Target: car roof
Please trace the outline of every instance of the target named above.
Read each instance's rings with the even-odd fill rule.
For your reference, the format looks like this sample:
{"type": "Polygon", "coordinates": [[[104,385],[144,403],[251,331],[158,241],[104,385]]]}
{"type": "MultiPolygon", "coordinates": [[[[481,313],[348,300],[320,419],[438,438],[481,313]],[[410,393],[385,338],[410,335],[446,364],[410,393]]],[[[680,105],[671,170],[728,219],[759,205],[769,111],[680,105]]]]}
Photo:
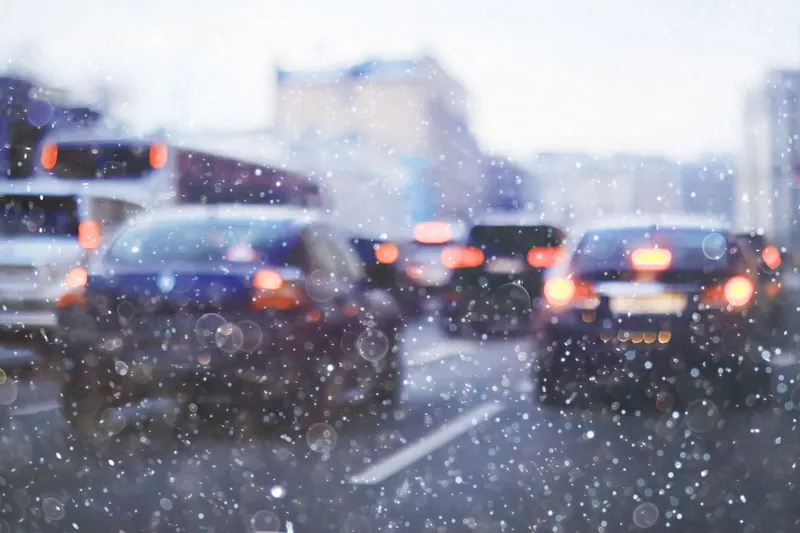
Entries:
{"type": "Polygon", "coordinates": [[[478,217],[472,227],[479,226],[517,226],[521,227],[532,226],[544,226],[559,227],[547,220],[543,214],[538,214],[527,212],[510,212],[508,213],[498,213],[484,214],[478,217]]]}
{"type": "Polygon", "coordinates": [[[317,209],[291,206],[274,206],[235,204],[214,204],[210,205],[179,205],[166,208],[161,208],[146,212],[135,218],[136,223],[145,223],[218,218],[227,221],[294,221],[302,225],[328,221],[323,212],[317,209]]]}
{"type": "Polygon", "coordinates": [[[663,214],[665,215],[645,216],[638,215],[629,217],[605,218],[585,225],[580,233],[591,231],[605,231],[653,228],[665,229],[698,229],[726,233],[731,232],[730,226],[727,222],[704,216],[677,214],[663,214]]]}

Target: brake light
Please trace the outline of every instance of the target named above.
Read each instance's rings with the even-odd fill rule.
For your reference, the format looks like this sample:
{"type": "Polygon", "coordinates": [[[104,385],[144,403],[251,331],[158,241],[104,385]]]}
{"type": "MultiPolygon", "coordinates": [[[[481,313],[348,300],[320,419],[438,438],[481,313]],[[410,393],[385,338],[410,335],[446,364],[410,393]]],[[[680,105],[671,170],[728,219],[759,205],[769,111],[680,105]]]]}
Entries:
{"type": "Polygon", "coordinates": [[[380,243],[375,248],[375,256],[377,261],[382,264],[392,264],[399,258],[399,250],[397,246],[391,243],[380,243]]]}
{"type": "Polygon", "coordinates": [[[260,270],[253,276],[253,287],[259,290],[279,290],[283,285],[283,280],[279,273],[269,270],[260,270]]]}
{"type": "Polygon", "coordinates": [[[735,276],[725,283],[723,291],[725,298],[729,305],[736,307],[741,307],[747,305],[751,300],[755,293],[755,288],[752,282],[747,278],[743,276],[735,276]]]}
{"type": "Polygon", "coordinates": [[[279,273],[271,270],[259,270],[252,279],[253,293],[251,300],[251,309],[261,311],[270,309],[279,310],[286,310],[298,308],[306,301],[304,292],[294,283],[285,281],[279,273]]]}
{"type": "Polygon", "coordinates": [[[772,245],[767,245],[763,250],[761,255],[763,263],[771,270],[777,270],[780,266],[782,262],[781,253],[776,247],[772,245]]]}
{"type": "Polygon", "coordinates": [[[641,271],[662,271],[667,269],[671,265],[672,259],[672,255],[670,251],[666,249],[654,248],[656,249],[636,249],[631,254],[631,259],[634,269],[641,271]]]}
{"type": "Polygon", "coordinates": [[[480,248],[474,247],[448,246],[443,249],[441,253],[441,261],[444,266],[449,269],[472,268],[480,266],[484,260],[484,253],[480,248]]]}
{"type": "Polygon", "coordinates": [[[65,277],[65,283],[67,287],[67,291],[58,299],[58,307],[64,308],[85,303],[84,290],[88,282],[88,273],[83,267],[77,267],[70,270],[65,277]]]}
{"type": "Polygon", "coordinates": [[[546,299],[549,304],[556,307],[563,307],[569,304],[572,300],[576,292],[576,285],[571,279],[565,278],[557,278],[546,281],[543,291],[546,299]]]}
{"type": "Polygon", "coordinates": [[[69,271],[66,277],[66,284],[69,289],[79,289],[85,287],[88,281],[88,275],[85,269],[80,267],[76,267],[69,271]]]}
{"type": "Polygon", "coordinates": [[[57,162],[58,154],[58,149],[57,144],[50,143],[44,146],[41,153],[40,160],[42,167],[46,170],[52,170],[55,166],[57,162]]]}
{"type": "Polygon", "coordinates": [[[558,247],[554,248],[542,247],[534,247],[527,253],[527,260],[530,266],[534,268],[550,268],[559,263],[562,255],[561,249],[558,247]]]}
{"type": "Polygon", "coordinates": [[[414,237],[417,242],[424,244],[443,244],[449,242],[452,238],[452,230],[449,224],[444,222],[426,222],[415,225],[414,232],[414,237]]]}
{"type": "Polygon", "coordinates": [[[87,220],[80,223],[78,229],[78,240],[81,247],[86,250],[94,250],[99,246],[101,237],[101,229],[99,224],[92,220],[87,220]]]}
{"type": "Polygon", "coordinates": [[[600,305],[600,298],[595,294],[590,285],[583,283],[577,283],[573,280],[569,278],[554,278],[545,282],[543,290],[544,297],[549,305],[554,308],[570,308],[584,310],[594,310],[600,305]]]}
{"type": "Polygon", "coordinates": [[[751,301],[755,293],[755,286],[746,276],[735,276],[723,283],[715,285],[706,289],[703,293],[701,302],[704,308],[725,308],[727,307],[740,308],[747,306],[751,301]]]}
{"type": "Polygon", "coordinates": [[[158,169],[162,168],[166,165],[168,157],[168,148],[166,144],[162,143],[155,143],[150,147],[149,158],[150,164],[153,169],[158,169]]]}

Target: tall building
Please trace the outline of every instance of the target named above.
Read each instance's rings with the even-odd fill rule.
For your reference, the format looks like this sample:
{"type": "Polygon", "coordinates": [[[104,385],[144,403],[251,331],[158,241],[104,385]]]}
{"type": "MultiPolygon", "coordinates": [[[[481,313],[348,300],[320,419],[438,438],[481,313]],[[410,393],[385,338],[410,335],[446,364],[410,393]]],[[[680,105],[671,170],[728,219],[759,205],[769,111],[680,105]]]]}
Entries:
{"type": "Polygon", "coordinates": [[[416,218],[430,218],[434,216],[462,216],[470,209],[478,206],[482,198],[480,151],[476,140],[470,131],[466,92],[431,56],[408,60],[372,60],[343,69],[319,72],[308,72],[277,70],[276,127],[291,137],[313,132],[335,138],[351,136],[380,149],[385,149],[406,159],[408,168],[416,176],[407,194],[413,196],[418,207],[416,218]]]}
{"type": "Polygon", "coordinates": [[[769,73],[761,84],[747,95],[744,120],[745,125],[743,159],[740,172],[735,181],[735,223],[741,229],[761,229],[778,244],[800,250],[800,228],[798,224],[800,209],[800,151],[797,147],[800,136],[800,70],[777,70],[769,73]]]}
{"type": "Polygon", "coordinates": [[[502,157],[489,157],[484,163],[484,188],[486,192],[485,200],[487,208],[516,210],[525,208],[527,204],[538,202],[538,195],[536,189],[537,184],[530,171],[508,158],[502,157]]]}
{"type": "Polygon", "coordinates": [[[726,154],[718,155],[709,155],[696,162],[685,163],[681,165],[681,192],[683,203],[683,211],[690,214],[707,215],[716,219],[723,219],[730,222],[734,221],[734,184],[736,177],[734,157],[726,154]]]}

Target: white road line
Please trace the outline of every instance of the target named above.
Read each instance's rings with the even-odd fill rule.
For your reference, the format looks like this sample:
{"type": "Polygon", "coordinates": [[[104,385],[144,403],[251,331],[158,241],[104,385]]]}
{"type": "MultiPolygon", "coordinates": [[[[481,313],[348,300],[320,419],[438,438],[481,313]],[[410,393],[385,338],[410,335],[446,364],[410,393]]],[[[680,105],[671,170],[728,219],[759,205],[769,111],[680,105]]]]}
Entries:
{"type": "Polygon", "coordinates": [[[774,367],[782,368],[797,365],[798,363],[798,358],[796,354],[784,352],[781,355],[773,356],[770,362],[770,364],[774,367]]]}
{"type": "Polygon", "coordinates": [[[423,437],[418,441],[370,467],[365,471],[350,478],[350,483],[358,485],[378,484],[411,465],[484,421],[493,415],[505,409],[505,405],[501,403],[485,403],[471,410],[433,432],[423,437]]]}
{"type": "Polygon", "coordinates": [[[453,342],[441,345],[412,355],[407,362],[408,366],[423,366],[434,362],[468,353],[476,348],[473,343],[464,343],[462,344],[453,342]]]}
{"type": "Polygon", "coordinates": [[[57,401],[48,401],[50,402],[39,403],[11,410],[9,414],[13,417],[29,416],[58,409],[61,404],[57,401]]]}

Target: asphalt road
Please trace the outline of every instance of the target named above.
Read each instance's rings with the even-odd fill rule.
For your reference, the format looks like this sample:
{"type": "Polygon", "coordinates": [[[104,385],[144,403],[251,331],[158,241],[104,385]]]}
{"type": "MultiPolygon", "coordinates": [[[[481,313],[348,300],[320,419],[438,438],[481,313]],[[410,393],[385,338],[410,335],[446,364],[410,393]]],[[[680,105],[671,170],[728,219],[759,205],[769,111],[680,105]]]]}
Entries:
{"type": "Polygon", "coordinates": [[[55,407],[55,383],[43,375],[28,383],[0,376],[0,406],[6,406],[10,418],[0,426],[0,531],[264,531],[416,532],[583,531],[800,531],[795,469],[800,453],[793,400],[800,404],[794,336],[778,354],[773,348],[775,403],[727,413],[696,403],[688,388],[676,393],[689,407],[671,410],[668,400],[644,406],[611,403],[560,410],[539,408],[531,402],[527,367],[534,349],[525,340],[446,341],[424,320],[408,327],[403,351],[406,370],[402,408],[371,413],[357,409],[301,435],[257,421],[230,419],[177,430],[171,425],[168,407],[148,425],[137,429],[137,413],[122,413],[117,420],[118,438],[98,455],[88,455],[74,444],[55,407]]]}

